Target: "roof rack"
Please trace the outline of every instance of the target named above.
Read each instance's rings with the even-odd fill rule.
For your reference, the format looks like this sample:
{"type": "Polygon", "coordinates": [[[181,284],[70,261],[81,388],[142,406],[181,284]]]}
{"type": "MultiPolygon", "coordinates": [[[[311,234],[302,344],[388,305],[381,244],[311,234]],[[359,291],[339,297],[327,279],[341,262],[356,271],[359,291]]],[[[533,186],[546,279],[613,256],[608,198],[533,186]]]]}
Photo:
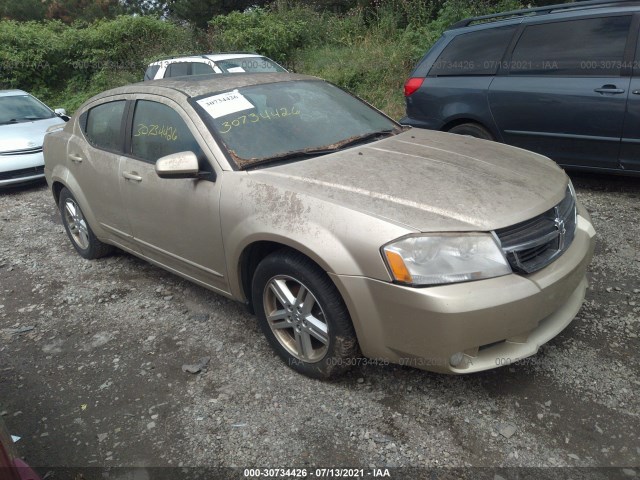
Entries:
{"type": "Polygon", "coordinates": [[[455,23],[446,29],[449,30],[466,27],[474,23],[488,21],[495,21],[508,19],[516,17],[545,15],[559,12],[565,10],[575,10],[591,8],[608,5],[616,6],[633,3],[638,3],[633,0],[586,0],[538,7],[522,9],[474,17],[467,18],[455,23]]]}

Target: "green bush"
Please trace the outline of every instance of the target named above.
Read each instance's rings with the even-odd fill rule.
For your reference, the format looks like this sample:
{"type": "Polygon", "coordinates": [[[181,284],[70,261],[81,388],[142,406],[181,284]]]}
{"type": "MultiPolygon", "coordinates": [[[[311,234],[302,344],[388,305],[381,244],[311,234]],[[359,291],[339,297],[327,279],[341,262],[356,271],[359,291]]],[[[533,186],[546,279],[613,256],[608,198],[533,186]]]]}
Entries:
{"type": "Polygon", "coordinates": [[[39,22],[0,21],[0,88],[19,88],[32,92],[54,107],[62,107],[72,112],[89,97],[106,89],[141,80],[146,64],[160,57],[217,51],[252,50],[271,57],[293,70],[325,78],[363,97],[374,105],[397,119],[404,113],[403,83],[418,60],[437,39],[448,25],[466,17],[521,7],[516,0],[381,0],[356,2],[361,5],[343,14],[332,13],[298,3],[281,0],[268,8],[255,8],[213,18],[206,36],[187,27],[149,16],[124,16],[92,23],[77,23],[70,26],[55,21],[39,22]]]}
{"type": "MultiPolygon", "coordinates": [[[[392,117],[398,119],[404,115],[405,107],[403,92],[403,84],[416,64],[449,25],[463,18],[517,8],[521,6],[514,0],[501,0],[497,5],[481,0],[449,0],[443,3],[415,0],[389,0],[377,9],[374,18],[365,19],[367,28],[356,30],[349,39],[341,38],[338,43],[329,36],[323,46],[308,47],[299,51],[294,60],[297,71],[322,77],[362,97],[392,117]],[[437,14],[432,10],[441,4],[437,14]]],[[[343,22],[353,22],[353,17],[333,17],[334,25],[343,22]]],[[[361,10],[358,15],[364,16],[361,10]]]]}
{"type": "Polygon", "coordinates": [[[0,21],[0,30],[0,83],[3,88],[22,88],[31,89],[35,87],[44,88],[51,88],[63,80],[64,76],[61,67],[64,61],[66,48],[63,39],[64,25],[57,22],[48,22],[44,24],[30,22],[0,21]]]}
{"type": "Polygon", "coordinates": [[[66,108],[70,113],[91,96],[106,89],[141,80],[147,63],[160,56],[192,52],[198,48],[192,30],[152,17],[121,16],[115,19],[99,21],[91,24],[78,23],[68,26],[56,21],[38,22],[24,22],[0,21],[0,43],[3,47],[0,51],[0,88],[20,88],[36,95],[48,104],[66,108]]]}
{"type": "Polygon", "coordinates": [[[279,12],[257,7],[245,12],[234,12],[228,15],[215,17],[210,23],[210,48],[215,51],[256,51],[286,65],[293,56],[295,51],[309,45],[316,44],[319,38],[319,28],[321,16],[308,8],[297,8],[287,9],[279,12]]]}

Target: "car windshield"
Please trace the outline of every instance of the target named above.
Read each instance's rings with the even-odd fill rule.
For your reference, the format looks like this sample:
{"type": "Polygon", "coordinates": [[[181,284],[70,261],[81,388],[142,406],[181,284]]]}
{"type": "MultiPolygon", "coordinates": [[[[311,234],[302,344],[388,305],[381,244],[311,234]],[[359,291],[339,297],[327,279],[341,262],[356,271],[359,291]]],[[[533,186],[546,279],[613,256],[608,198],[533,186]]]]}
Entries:
{"type": "Polygon", "coordinates": [[[193,100],[200,114],[214,134],[220,139],[238,166],[244,168],[269,161],[276,161],[334,152],[347,147],[398,133],[402,130],[401,126],[355,97],[332,85],[322,81],[290,81],[244,87],[231,91],[203,96],[193,100]]]}
{"type": "Polygon", "coordinates": [[[30,95],[12,95],[10,96],[0,96],[0,125],[53,118],[55,115],[50,109],[30,95]]]}
{"type": "Polygon", "coordinates": [[[264,57],[245,57],[241,58],[219,60],[214,63],[225,73],[240,73],[244,72],[255,73],[271,73],[286,72],[286,70],[272,61],[264,57]]]}

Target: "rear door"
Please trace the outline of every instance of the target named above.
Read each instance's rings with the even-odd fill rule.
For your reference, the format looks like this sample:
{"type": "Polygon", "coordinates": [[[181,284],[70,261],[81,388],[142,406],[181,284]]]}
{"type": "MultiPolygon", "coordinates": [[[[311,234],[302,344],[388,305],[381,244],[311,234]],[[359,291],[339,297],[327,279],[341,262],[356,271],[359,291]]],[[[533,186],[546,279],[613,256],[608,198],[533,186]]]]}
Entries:
{"type": "Polygon", "coordinates": [[[630,84],[630,70],[626,63],[632,60],[629,37],[632,15],[626,14],[539,23],[524,26],[510,58],[505,62],[506,72],[497,76],[490,88],[489,99],[491,111],[506,143],[541,153],[566,166],[580,166],[606,168],[618,168],[618,161],[627,94],[630,84]]]}
{"type": "Polygon", "coordinates": [[[140,95],[138,100],[133,104],[127,129],[127,155],[124,159],[120,182],[135,241],[145,257],[196,282],[223,292],[228,292],[225,261],[220,228],[219,203],[221,177],[215,178],[214,163],[205,156],[206,144],[185,113],[178,105],[162,97],[140,95]],[[199,157],[201,171],[211,173],[207,179],[161,179],[155,172],[155,163],[160,157],[184,151],[192,151],[199,157]]]}
{"type": "Polygon", "coordinates": [[[80,115],[78,125],[79,131],[70,138],[67,149],[70,177],[69,184],[70,188],[88,217],[93,229],[105,231],[111,240],[126,248],[132,248],[131,230],[120,190],[120,172],[124,142],[124,129],[126,106],[126,98],[122,96],[115,96],[91,107],[80,115]]]}
{"type": "MultiPolygon", "coordinates": [[[[640,37],[633,43],[637,44],[635,58],[633,62],[633,74],[630,85],[627,102],[627,109],[624,123],[620,156],[620,166],[626,170],[635,171],[640,171],[640,44],[640,37]]],[[[635,28],[632,30],[638,35],[640,20],[640,15],[637,15],[634,22],[635,28]]]]}

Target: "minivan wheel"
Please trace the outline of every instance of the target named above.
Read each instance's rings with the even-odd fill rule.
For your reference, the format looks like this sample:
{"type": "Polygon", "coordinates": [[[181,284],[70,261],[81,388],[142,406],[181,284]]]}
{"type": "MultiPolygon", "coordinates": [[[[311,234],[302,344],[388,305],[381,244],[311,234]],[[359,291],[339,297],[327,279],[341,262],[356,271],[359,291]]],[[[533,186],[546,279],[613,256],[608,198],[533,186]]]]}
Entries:
{"type": "Polygon", "coordinates": [[[477,138],[494,141],[495,140],[492,134],[486,129],[482,126],[478,124],[472,123],[466,123],[455,126],[447,131],[450,133],[474,137],[477,138]]]}
{"type": "Polygon", "coordinates": [[[113,247],[104,243],[97,239],[85,218],[75,198],[67,188],[63,188],[60,193],[59,206],[64,227],[71,242],[79,255],[86,259],[96,259],[104,256],[112,252],[113,247]]]}
{"type": "Polygon", "coordinates": [[[305,256],[286,250],[279,250],[266,257],[258,266],[253,277],[252,290],[252,301],[262,331],[275,351],[291,368],[309,377],[324,379],[334,378],[342,374],[353,364],[358,352],[357,340],[348,311],[338,291],[325,272],[305,256]]]}

